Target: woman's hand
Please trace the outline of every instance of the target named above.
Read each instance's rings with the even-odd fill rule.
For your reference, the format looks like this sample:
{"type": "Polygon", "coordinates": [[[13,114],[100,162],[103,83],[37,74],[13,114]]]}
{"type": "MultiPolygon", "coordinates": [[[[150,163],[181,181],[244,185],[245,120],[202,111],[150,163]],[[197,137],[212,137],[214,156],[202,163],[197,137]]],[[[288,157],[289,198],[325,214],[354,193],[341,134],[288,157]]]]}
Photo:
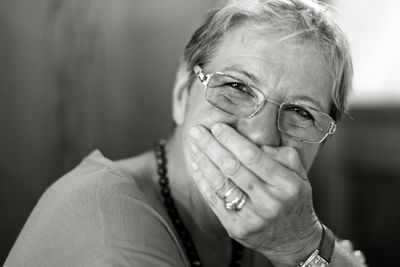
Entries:
{"type": "Polygon", "coordinates": [[[313,209],[311,187],[297,152],[293,147],[273,147],[265,146],[259,147],[248,140],[226,124],[218,123],[211,128],[211,134],[206,128],[199,126],[192,128],[190,132],[192,137],[191,144],[194,178],[201,193],[223,225],[231,237],[248,247],[261,253],[274,263],[291,264],[297,264],[315,250],[318,246],[321,238],[322,228],[313,209]],[[237,187],[248,196],[245,203],[241,210],[229,210],[225,208],[224,196],[231,187],[237,187]]]}

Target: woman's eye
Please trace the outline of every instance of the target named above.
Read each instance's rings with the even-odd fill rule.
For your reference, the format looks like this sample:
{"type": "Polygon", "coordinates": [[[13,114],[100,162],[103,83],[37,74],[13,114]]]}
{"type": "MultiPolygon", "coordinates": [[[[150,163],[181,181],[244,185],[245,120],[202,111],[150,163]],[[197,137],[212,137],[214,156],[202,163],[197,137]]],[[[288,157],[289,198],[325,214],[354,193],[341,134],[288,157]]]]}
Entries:
{"type": "Polygon", "coordinates": [[[251,95],[252,95],[252,93],[250,89],[245,85],[241,83],[232,82],[230,83],[226,83],[226,86],[228,86],[241,92],[244,93],[251,95]]]}
{"type": "Polygon", "coordinates": [[[291,109],[291,111],[302,117],[306,119],[313,120],[314,120],[314,119],[310,112],[303,108],[298,106],[292,106],[291,109]]]}

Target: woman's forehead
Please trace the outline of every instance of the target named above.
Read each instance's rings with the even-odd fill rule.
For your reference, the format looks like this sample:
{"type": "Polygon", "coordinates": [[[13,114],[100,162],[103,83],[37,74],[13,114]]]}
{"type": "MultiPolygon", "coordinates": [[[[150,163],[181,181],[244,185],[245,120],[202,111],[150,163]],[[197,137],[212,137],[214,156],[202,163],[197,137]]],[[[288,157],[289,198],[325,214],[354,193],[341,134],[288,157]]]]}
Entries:
{"type": "Polygon", "coordinates": [[[207,66],[207,71],[224,71],[234,75],[239,75],[243,78],[261,88],[264,94],[274,97],[281,101],[293,100],[294,97],[312,97],[324,107],[324,111],[328,111],[330,104],[332,85],[332,80],[330,68],[317,45],[310,42],[303,42],[293,39],[282,40],[282,35],[268,35],[258,29],[250,29],[247,27],[239,27],[228,32],[219,44],[212,57],[210,62],[207,66]]]}
{"type": "Polygon", "coordinates": [[[250,64],[250,67],[261,69],[265,68],[270,69],[276,68],[280,71],[285,70],[290,70],[299,66],[306,66],[307,63],[313,63],[307,67],[318,66],[317,68],[324,66],[328,67],[320,49],[316,43],[312,41],[305,42],[294,38],[285,38],[285,35],[270,34],[257,27],[249,28],[251,27],[242,26],[228,31],[222,39],[213,55],[211,60],[213,65],[223,64],[227,62],[241,63],[242,61],[244,66],[250,64]]]}

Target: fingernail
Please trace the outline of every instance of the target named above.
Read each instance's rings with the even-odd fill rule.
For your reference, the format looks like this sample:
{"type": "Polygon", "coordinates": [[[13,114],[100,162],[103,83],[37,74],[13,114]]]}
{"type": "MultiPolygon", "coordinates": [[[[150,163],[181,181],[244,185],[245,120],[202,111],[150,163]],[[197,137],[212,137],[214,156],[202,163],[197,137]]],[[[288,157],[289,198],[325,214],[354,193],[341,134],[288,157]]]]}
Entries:
{"type": "Polygon", "coordinates": [[[217,136],[218,135],[221,133],[222,129],[222,127],[218,124],[214,124],[211,129],[212,133],[217,136]]]}
{"type": "Polygon", "coordinates": [[[200,129],[198,128],[200,127],[195,127],[191,128],[190,132],[189,132],[192,137],[196,139],[200,139],[202,137],[202,133],[200,129]]]}
{"type": "Polygon", "coordinates": [[[193,152],[196,153],[200,150],[199,149],[195,144],[191,143],[190,146],[193,152]]]}
{"type": "Polygon", "coordinates": [[[196,170],[198,170],[198,165],[194,162],[191,163],[193,169],[196,170]]]}

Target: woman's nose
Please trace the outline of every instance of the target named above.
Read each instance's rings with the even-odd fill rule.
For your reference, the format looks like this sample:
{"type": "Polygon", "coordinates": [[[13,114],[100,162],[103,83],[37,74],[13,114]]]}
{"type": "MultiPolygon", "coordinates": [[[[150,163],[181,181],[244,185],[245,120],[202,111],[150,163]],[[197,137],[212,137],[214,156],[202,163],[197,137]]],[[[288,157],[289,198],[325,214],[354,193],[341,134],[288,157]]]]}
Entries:
{"type": "Polygon", "coordinates": [[[260,112],[250,118],[244,118],[239,120],[237,124],[237,129],[241,134],[245,136],[254,143],[258,145],[279,146],[281,142],[281,136],[277,125],[278,111],[278,107],[272,103],[266,103],[263,109],[259,111],[260,112]]]}

